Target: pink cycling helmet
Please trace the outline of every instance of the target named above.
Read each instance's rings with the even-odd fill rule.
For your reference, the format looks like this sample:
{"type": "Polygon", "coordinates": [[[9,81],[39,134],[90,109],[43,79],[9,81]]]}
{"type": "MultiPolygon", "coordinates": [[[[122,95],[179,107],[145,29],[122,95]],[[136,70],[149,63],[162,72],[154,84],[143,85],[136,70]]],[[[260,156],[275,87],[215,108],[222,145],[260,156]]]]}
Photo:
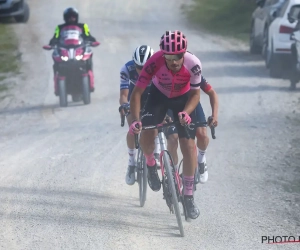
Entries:
{"type": "Polygon", "coordinates": [[[166,31],[164,35],[161,37],[160,46],[161,51],[162,51],[166,54],[178,54],[186,52],[187,48],[187,40],[185,36],[181,31],[176,30],[174,31],[166,31]]]}

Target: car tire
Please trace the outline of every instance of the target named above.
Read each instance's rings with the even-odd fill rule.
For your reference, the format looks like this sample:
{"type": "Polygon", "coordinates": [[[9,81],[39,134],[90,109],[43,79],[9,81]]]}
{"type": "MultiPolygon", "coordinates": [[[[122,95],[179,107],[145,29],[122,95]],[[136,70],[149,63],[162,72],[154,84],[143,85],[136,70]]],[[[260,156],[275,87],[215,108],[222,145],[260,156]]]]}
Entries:
{"type": "Polygon", "coordinates": [[[269,28],[265,27],[263,36],[263,40],[262,51],[261,50],[262,56],[266,63],[267,52],[268,50],[268,29],[269,28]]]}
{"type": "Polygon", "coordinates": [[[271,78],[281,78],[283,73],[282,66],[281,68],[281,63],[279,59],[273,52],[273,45],[272,43],[271,49],[268,50],[265,62],[266,62],[266,67],[269,68],[269,74],[271,78]]]}
{"type": "Polygon", "coordinates": [[[19,16],[18,16],[13,17],[15,18],[16,22],[21,23],[27,23],[29,19],[30,13],[29,7],[27,3],[25,1],[24,3],[24,14],[19,16]]]}
{"type": "Polygon", "coordinates": [[[260,54],[261,52],[261,48],[260,46],[256,44],[255,38],[254,25],[252,25],[251,28],[250,36],[249,41],[249,45],[250,53],[253,54],[260,54]]]}
{"type": "Polygon", "coordinates": [[[297,52],[295,48],[295,47],[292,46],[291,52],[292,50],[291,57],[291,68],[289,76],[290,84],[290,90],[293,91],[296,89],[296,85],[300,80],[300,74],[297,69],[298,59],[297,52]]]}

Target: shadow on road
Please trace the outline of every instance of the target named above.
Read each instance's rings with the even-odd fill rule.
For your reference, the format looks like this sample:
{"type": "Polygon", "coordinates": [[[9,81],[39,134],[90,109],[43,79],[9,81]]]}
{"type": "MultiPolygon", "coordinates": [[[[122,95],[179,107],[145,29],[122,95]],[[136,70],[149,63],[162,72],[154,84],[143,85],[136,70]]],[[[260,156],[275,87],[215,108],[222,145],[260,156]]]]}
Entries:
{"type": "Polygon", "coordinates": [[[53,112],[54,113],[56,111],[70,108],[75,107],[82,106],[86,106],[81,102],[77,102],[79,103],[68,103],[68,107],[60,107],[59,104],[42,105],[30,106],[24,107],[20,107],[9,109],[11,108],[5,109],[0,111],[0,116],[3,115],[8,115],[23,114],[33,112],[39,112],[48,110],[53,112]]]}
{"type": "Polygon", "coordinates": [[[143,208],[134,206],[134,203],[138,203],[138,199],[122,196],[117,196],[110,194],[103,194],[94,192],[84,191],[54,190],[47,189],[12,187],[0,187],[0,198],[2,206],[0,212],[2,220],[13,220],[15,224],[21,219],[31,223],[34,222],[49,224],[56,224],[60,225],[64,224],[84,227],[103,228],[104,230],[121,231],[128,232],[128,228],[134,228],[141,233],[146,232],[155,236],[159,230],[161,236],[173,236],[179,233],[177,226],[173,226],[176,222],[176,216],[168,214],[168,208],[163,200],[161,206],[166,206],[165,213],[154,211],[151,207],[143,208]],[[9,213],[2,208],[9,206],[9,213]]]}

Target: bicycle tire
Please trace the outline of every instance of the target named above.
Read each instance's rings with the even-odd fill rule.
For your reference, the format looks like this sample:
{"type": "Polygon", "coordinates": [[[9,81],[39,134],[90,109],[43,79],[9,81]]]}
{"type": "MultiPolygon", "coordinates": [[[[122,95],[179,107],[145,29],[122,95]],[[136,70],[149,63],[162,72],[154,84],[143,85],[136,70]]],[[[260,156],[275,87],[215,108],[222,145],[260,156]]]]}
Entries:
{"type": "Polygon", "coordinates": [[[147,173],[146,160],[140,147],[138,150],[138,154],[137,173],[137,180],[139,187],[139,196],[140,206],[143,207],[145,203],[146,199],[147,187],[147,173]]]}
{"type": "Polygon", "coordinates": [[[169,192],[170,191],[171,191],[173,207],[174,208],[178,226],[179,228],[180,234],[183,238],[184,236],[184,232],[182,220],[180,211],[177,193],[175,187],[175,182],[174,178],[176,178],[173,176],[172,169],[175,169],[174,166],[170,166],[170,162],[169,160],[170,158],[173,165],[172,157],[171,159],[171,157],[167,151],[164,151],[163,153],[164,169],[166,173],[168,181],[169,192]]]}

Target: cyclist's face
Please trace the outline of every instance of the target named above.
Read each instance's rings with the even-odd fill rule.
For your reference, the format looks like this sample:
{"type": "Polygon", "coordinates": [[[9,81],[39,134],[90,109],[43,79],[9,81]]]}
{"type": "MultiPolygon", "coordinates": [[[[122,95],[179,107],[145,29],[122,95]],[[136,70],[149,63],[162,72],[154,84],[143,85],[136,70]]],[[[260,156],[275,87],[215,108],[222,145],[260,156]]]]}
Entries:
{"type": "Polygon", "coordinates": [[[143,66],[140,66],[136,64],[135,65],[136,70],[139,76],[142,70],[143,66]]]}
{"type": "Polygon", "coordinates": [[[141,72],[142,71],[136,68],[136,70],[138,74],[139,76],[141,72]]]}
{"type": "Polygon", "coordinates": [[[164,55],[166,63],[168,68],[174,72],[178,72],[181,68],[183,63],[184,57],[183,59],[184,53],[181,54],[177,55],[164,55]]]}

